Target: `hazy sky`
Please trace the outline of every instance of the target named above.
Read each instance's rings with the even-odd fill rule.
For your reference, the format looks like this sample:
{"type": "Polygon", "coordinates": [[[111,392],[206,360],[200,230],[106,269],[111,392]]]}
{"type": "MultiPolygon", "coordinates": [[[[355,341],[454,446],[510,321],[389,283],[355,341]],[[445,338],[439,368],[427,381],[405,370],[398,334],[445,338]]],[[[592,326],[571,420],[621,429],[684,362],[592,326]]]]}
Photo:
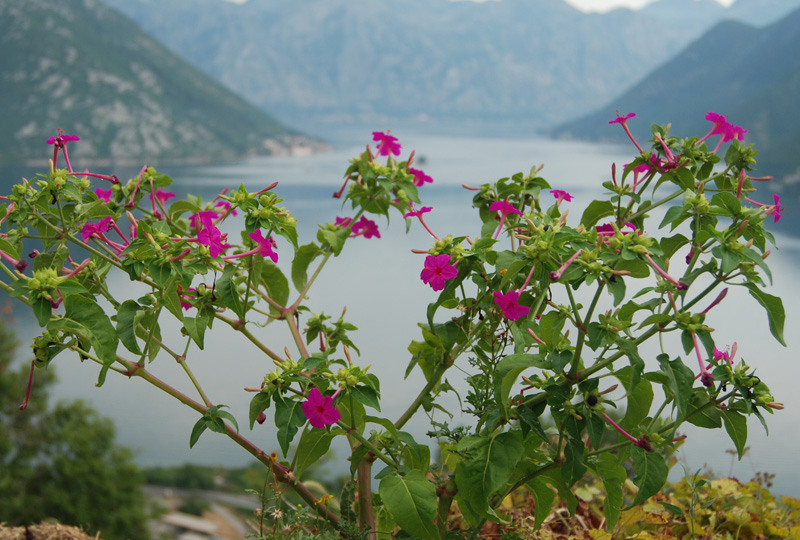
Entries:
{"type": "MultiPolygon", "coordinates": [[[[568,3],[584,11],[607,11],[619,7],[639,8],[655,0],[564,0],[568,3]]],[[[733,3],[733,0],[715,0],[719,3],[728,6],[733,3]]]]}

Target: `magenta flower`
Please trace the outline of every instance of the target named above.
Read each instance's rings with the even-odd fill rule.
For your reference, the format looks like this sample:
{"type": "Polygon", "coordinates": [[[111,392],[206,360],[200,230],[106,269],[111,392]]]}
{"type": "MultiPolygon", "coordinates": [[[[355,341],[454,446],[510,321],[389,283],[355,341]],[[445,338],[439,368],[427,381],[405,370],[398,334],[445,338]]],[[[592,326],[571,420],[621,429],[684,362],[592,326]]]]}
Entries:
{"type": "Polygon", "coordinates": [[[89,223],[85,224],[81,231],[82,238],[83,242],[87,242],[93,235],[97,234],[101,234],[107,232],[111,227],[112,223],[112,219],[110,216],[104,218],[98,223],[93,224],[89,223]]]}
{"type": "Polygon", "coordinates": [[[388,129],[386,133],[376,131],[372,133],[373,137],[373,141],[377,141],[377,149],[382,156],[388,156],[391,154],[399,156],[401,151],[402,146],[398,142],[397,138],[389,134],[388,129]]]}
{"type": "Polygon", "coordinates": [[[227,238],[227,234],[223,235],[217,227],[207,220],[203,220],[202,223],[203,228],[197,233],[197,241],[202,244],[208,246],[210,257],[215,258],[223,251],[231,247],[230,245],[226,243],[227,238]]]}
{"type": "Polygon", "coordinates": [[[492,239],[497,239],[507,218],[508,214],[512,213],[520,215],[524,215],[506,200],[501,201],[495,201],[490,206],[491,211],[501,211],[501,217],[499,225],[492,239]]]}
{"type": "Polygon", "coordinates": [[[622,124],[624,125],[628,119],[632,118],[636,116],[636,113],[631,112],[622,116],[621,117],[617,111],[617,117],[609,122],[609,124],[613,124],[617,123],[622,124]]]}
{"type": "Polygon", "coordinates": [[[427,183],[432,183],[433,179],[428,175],[421,170],[414,168],[409,168],[409,172],[414,176],[413,182],[415,186],[420,187],[427,183]]]}
{"type": "Polygon", "coordinates": [[[337,216],[335,219],[335,221],[334,225],[337,226],[344,228],[348,227],[351,224],[352,220],[350,217],[346,217],[342,218],[337,216]]]}
{"type": "Polygon", "coordinates": [[[424,283],[429,284],[434,291],[440,291],[444,289],[447,280],[457,277],[458,272],[455,265],[450,264],[451,256],[448,254],[441,254],[437,256],[430,255],[426,258],[424,267],[420,275],[420,277],[424,283]]]}
{"type": "Polygon", "coordinates": [[[337,423],[341,417],[339,412],[333,405],[333,396],[323,396],[317,388],[312,388],[309,393],[307,400],[302,403],[303,413],[309,421],[312,427],[322,429],[329,425],[337,423]]]}
{"type": "Polygon", "coordinates": [[[557,271],[550,272],[549,276],[551,280],[559,280],[563,274],[576,259],[582,253],[583,249],[580,249],[573,254],[557,271]]]}
{"type": "Polygon", "coordinates": [[[377,224],[373,221],[366,218],[366,216],[362,216],[359,221],[352,225],[352,237],[363,236],[368,239],[373,238],[371,237],[381,238],[377,224]]]}
{"type": "Polygon", "coordinates": [[[523,215],[523,213],[515,208],[513,205],[504,200],[505,201],[497,201],[493,202],[490,206],[490,211],[500,211],[504,219],[508,214],[512,213],[520,215],[523,215]]]}
{"type": "Polygon", "coordinates": [[[159,200],[162,204],[166,204],[168,199],[176,197],[174,193],[162,190],[163,189],[158,188],[155,194],[155,198],[159,200]]]}
{"type": "Polygon", "coordinates": [[[113,194],[113,189],[108,189],[96,188],[94,191],[98,198],[102,200],[107,203],[110,202],[111,197],[113,194]]]}
{"type": "Polygon", "coordinates": [[[274,263],[278,263],[278,254],[274,252],[273,248],[278,246],[272,237],[264,238],[260,229],[248,234],[250,235],[248,236],[258,245],[253,249],[237,255],[224,256],[222,260],[230,260],[256,254],[259,254],[266,258],[270,258],[274,263]]]}
{"type": "Polygon", "coordinates": [[[631,133],[629,128],[627,125],[627,120],[632,118],[637,115],[634,113],[630,113],[620,116],[618,111],[616,111],[617,117],[609,122],[609,124],[619,124],[621,125],[631,141],[635,146],[640,153],[644,152],[631,133]]]}
{"type": "Polygon", "coordinates": [[[190,221],[195,229],[200,229],[207,221],[210,225],[212,221],[216,220],[219,216],[217,212],[212,210],[204,210],[194,214],[190,217],[190,221]]]}
{"type": "Polygon", "coordinates": [[[530,307],[519,304],[518,300],[520,296],[520,291],[512,290],[505,294],[498,291],[493,291],[494,301],[501,310],[504,316],[508,319],[514,321],[527,316],[530,311],[530,307]]]}
{"type": "Polygon", "coordinates": [[[415,209],[412,207],[408,213],[404,214],[403,218],[420,217],[425,213],[432,211],[433,207],[423,207],[419,209],[415,209]]]}
{"type": "Polygon", "coordinates": [[[562,190],[555,189],[550,191],[552,195],[556,198],[557,202],[559,203],[564,200],[571,203],[573,196],[567,192],[562,190]]]}
{"type": "Polygon", "coordinates": [[[222,200],[218,200],[214,205],[214,207],[221,208],[223,209],[223,215],[230,210],[230,214],[234,216],[239,215],[236,209],[231,210],[231,205],[228,201],[222,200]]]}
{"type": "Polygon", "coordinates": [[[74,141],[79,141],[80,137],[76,135],[63,135],[59,129],[59,135],[55,137],[49,137],[46,142],[46,144],[51,145],[55,145],[62,148],[65,142],[74,141]]]}

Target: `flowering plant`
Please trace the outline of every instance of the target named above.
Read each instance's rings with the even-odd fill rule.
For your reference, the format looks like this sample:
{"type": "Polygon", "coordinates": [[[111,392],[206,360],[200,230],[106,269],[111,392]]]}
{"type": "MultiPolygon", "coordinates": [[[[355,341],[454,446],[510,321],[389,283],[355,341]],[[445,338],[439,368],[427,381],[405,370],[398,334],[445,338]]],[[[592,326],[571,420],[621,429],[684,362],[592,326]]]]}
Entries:
{"type": "Polygon", "coordinates": [[[588,472],[604,483],[606,524],[613,527],[625,505],[638,505],[657,492],[667,480],[667,457],[680,439],[677,431],[685,421],[704,428],[726,428],[741,457],[747,436],[747,417],[783,408],[745,362],[713,339],[713,308],[724,300],[729,286],[743,287],[766,310],[772,335],[783,344],[784,311],[780,299],[765,292],[767,245],[775,240],[764,226],[768,216],[780,219],[780,202],[761,203],[751,198],[760,179],[749,176],[756,151],[741,143],[745,131],[710,112],[711,130],[707,136],[678,139],[665,126],[654,126],[652,145],[643,149],[626,128],[633,113],[611,120],[625,129],[639,153],[619,174],[613,165],[604,199],[590,202],[578,221],[568,216],[573,195],[550,187],[536,169],[471,189],[482,226],[474,236],[437,236],[423,220],[432,207],[415,207],[430,176],[412,167],[414,155],[398,162],[402,148],[395,136],[375,131],[379,159],[369,147],[346,168],[344,185],[334,196],[349,202],[352,214],[319,226],[315,241],[300,243],[295,220],[271,187],[252,193],[242,186],[205,203],[193,196],[169,203],[171,179],[146,165],[126,184],[111,175],[73,171],[66,146],[79,138],[60,134],[47,141],[55,147],[49,173],[16,185],[0,207],[0,287],[31,307],[43,333],[34,339],[31,375],[67,349],[100,365],[99,385],[110,371],[152,384],[198,412],[199,418],[189,436],[191,446],[208,430],[226,435],[266,465],[275,482],[293,489],[325,522],[346,537],[387,536],[397,529],[424,539],[442,539],[453,525],[447,520],[454,503],[469,526],[506,519],[500,506],[505,496],[524,485],[535,499],[535,522],[542,523],[558,493],[574,512],[578,501],[569,489],[588,472]],[[387,216],[398,210],[410,227],[416,217],[432,237],[416,287],[429,286],[440,295],[424,312],[420,338],[410,343],[408,373],[420,368],[427,382],[397,419],[381,416],[381,381],[353,359],[352,322],[309,313],[303,304],[329,258],[341,256],[349,241],[378,241],[381,232],[372,217],[387,216]],[[235,414],[213,401],[186,361],[191,345],[202,348],[215,323],[229,326],[255,345],[272,364],[253,394],[247,418],[255,439],[270,407],[273,411],[280,457],[269,439],[260,446],[241,434],[235,414]],[[403,429],[414,415],[433,412],[442,393],[455,390],[444,377],[458,362],[469,371],[463,411],[473,422],[461,427],[432,422],[441,459],[432,465],[430,447],[403,429]],[[345,486],[337,512],[303,482],[305,471],[326,453],[337,436],[348,440],[352,481],[345,486]],[[158,377],[156,358],[161,350],[181,364],[197,393],[192,398],[158,377]],[[257,328],[272,321],[287,325],[295,352],[262,342],[257,328]],[[127,290],[111,290],[106,277],[113,270],[147,286],[148,292],[134,299],[127,290]],[[219,229],[221,223],[238,212],[245,216],[241,245],[219,229]],[[630,460],[638,493],[626,503],[622,488],[630,460]],[[168,315],[181,322],[181,335],[163,335],[160,320],[168,315]],[[277,263],[293,252],[289,278],[277,263]],[[36,240],[41,244],[32,253],[32,270],[22,256],[36,240]],[[720,142],[710,151],[705,140],[717,134],[720,142]],[[372,479],[379,480],[378,497],[372,491],[372,479]],[[716,153],[729,142],[724,159],[716,153]],[[60,153],[68,168],[57,168],[60,153]],[[104,183],[93,191],[91,178],[104,183]]]}

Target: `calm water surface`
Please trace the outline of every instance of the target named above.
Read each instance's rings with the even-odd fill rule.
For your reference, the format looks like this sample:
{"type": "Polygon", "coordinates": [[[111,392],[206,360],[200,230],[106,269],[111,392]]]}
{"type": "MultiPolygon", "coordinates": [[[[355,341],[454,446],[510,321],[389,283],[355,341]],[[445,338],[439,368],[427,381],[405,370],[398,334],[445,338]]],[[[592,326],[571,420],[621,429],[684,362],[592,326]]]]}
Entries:
{"type": "MultiPolygon", "coordinates": [[[[353,337],[362,352],[359,364],[370,364],[383,383],[384,413],[391,418],[398,416],[425,381],[418,372],[402,380],[408,361],[407,343],[420,335],[416,326],[436,294],[418,280],[423,258],[410,252],[411,248],[428,249],[430,238],[416,223],[407,235],[402,221],[393,214],[391,225],[379,218],[382,239],[359,239],[348,245],[346,256],[331,261],[311,294],[308,304],[313,311],[338,316],[346,305],[349,319],[360,329],[353,337]]],[[[777,473],[775,491],[800,497],[800,466],[793,460],[800,398],[795,386],[800,371],[795,356],[800,289],[794,286],[800,257],[800,240],[779,235],[779,250],[770,257],[775,286],[770,292],[783,298],[786,314],[786,339],[790,347],[782,348],[770,335],[764,312],[748,297],[732,287],[723,309],[716,309],[708,316],[718,344],[739,343],[739,353],[771,386],[776,399],[785,403],[787,409],[769,417],[769,438],[757,420],[749,422],[749,453],[740,463],[727,452],[734,447],[724,430],[709,431],[687,427],[688,440],[680,457],[692,471],[706,465],[718,474],[733,474],[746,481],[758,471],[777,473]]],[[[545,163],[542,174],[553,186],[575,194],[574,220],[581,214],[580,201],[588,201],[600,192],[600,182],[609,179],[612,161],[620,166],[633,158],[627,147],[557,142],[541,139],[497,139],[426,136],[396,132],[404,146],[404,157],[414,148],[424,163],[416,163],[436,180],[421,191],[424,204],[435,207],[427,221],[440,236],[452,233],[478,234],[480,224],[471,206],[471,193],[459,187],[462,183],[477,185],[545,163]]],[[[234,466],[252,461],[248,454],[217,434],[207,433],[190,452],[187,441],[197,414],[142,382],[110,374],[103,388],[95,388],[98,367],[64,354],[55,360],[59,380],[54,393],[57,398],[84,398],[117,423],[119,442],[137,450],[139,462],[145,465],[179,464],[186,461],[234,466]]],[[[176,181],[172,189],[180,196],[186,193],[201,194],[208,201],[226,187],[236,188],[242,182],[252,191],[278,180],[277,192],[299,221],[302,244],[312,240],[318,223],[348,212],[330,195],[339,188],[349,160],[364,147],[349,145],[333,152],[317,156],[262,158],[205,167],[157,167],[176,181]]],[[[187,359],[213,402],[228,404],[246,432],[249,397],[241,388],[259,385],[263,375],[273,367],[269,360],[218,323],[202,351],[191,349],[187,359]]],[[[149,367],[156,375],[190,395],[195,395],[182,370],[167,357],[160,357],[149,367]]],[[[280,351],[290,341],[287,334],[273,325],[258,332],[271,349],[280,351]]],[[[264,425],[246,435],[267,451],[278,450],[274,430],[264,425]]],[[[18,333],[24,345],[37,330],[31,316],[17,309],[18,333]]],[[[3,192],[22,175],[31,176],[35,169],[5,167],[0,185],[3,192]]],[[[429,423],[421,416],[408,427],[416,435],[423,436],[429,423]]],[[[163,333],[178,332],[180,325],[174,319],[164,324],[163,333]]],[[[289,261],[290,247],[280,243],[281,265],[289,261]]],[[[133,169],[114,169],[122,179],[136,173],[133,169]]],[[[132,287],[126,277],[113,277],[119,286],[132,287]]],[[[454,397],[444,403],[454,413],[459,407],[454,397]]],[[[453,370],[449,380],[458,387],[459,373],[453,370]]],[[[346,452],[339,446],[336,454],[342,459],[346,452]]],[[[227,228],[233,233],[237,223],[229,223],[227,228]]],[[[20,347],[20,359],[28,352],[20,347]]]]}

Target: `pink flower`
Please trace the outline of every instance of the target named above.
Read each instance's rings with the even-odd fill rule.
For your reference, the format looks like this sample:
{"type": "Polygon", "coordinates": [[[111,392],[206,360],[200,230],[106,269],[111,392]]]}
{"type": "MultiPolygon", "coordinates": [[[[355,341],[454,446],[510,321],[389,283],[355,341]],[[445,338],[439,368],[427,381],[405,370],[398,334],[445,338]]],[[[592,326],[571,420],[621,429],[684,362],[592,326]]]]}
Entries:
{"type": "Polygon", "coordinates": [[[266,258],[269,257],[274,263],[278,263],[278,254],[273,251],[273,247],[277,247],[277,244],[271,236],[265,239],[262,234],[260,229],[248,234],[253,241],[257,243],[257,247],[248,254],[258,253],[266,258]]]}
{"type": "Polygon", "coordinates": [[[515,208],[513,205],[504,200],[505,201],[497,201],[493,202],[490,206],[490,211],[500,211],[505,219],[508,214],[512,213],[520,215],[523,215],[523,213],[515,208]]]}
{"type": "Polygon", "coordinates": [[[428,175],[421,170],[413,168],[410,168],[409,171],[414,177],[413,182],[415,186],[420,187],[427,183],[432,183],[433,179],[428,175]]]}
{"type": "Polygon", "coordinates": [[[218,219],[219,216],[218,213],[212,210],[204,210],[194,214],[190,217],[190,221],[195,229],[200,229],[207,221],[211,225],[212,221],[218,219]]]}
{"type": "Polygon", "coordinates": [[[433,207],[423,207],[419,209],[415,209],[412,207],[408,213],[404,214],[403,218],[420,217],[425,213],[432,211],[433,207]]]}
{"type": "Polygon", "coordinates": [[[96,188],[94,191],[98,198],[103,200],[107,203],[110,202],[110,199],[113,194],[113,189],[107,189],[107,190],[100,188],[96,188]]]}
{"type": "MultiPolygon", "coordinates": [[[[230,203],[224,200],[219,200],[221,201],[217,201],[214,205],[214,207],[221,208],[224,210],[223,215],[229,211],[231,207],[230,203]]],[[[231,215],[235,216],[239,215],[236,209],[233,209],[230,213],[231,215]]]]}
{"type": "Polygon", "coordinates": [[[377,224],[373,221],[366,218],[366,216],[362,216],[361,219],[352,226],[352,237],[363,236],[368,239],[374,237],[381,238],[377,224]]]}
{"type": "Polygon", "coordinates": [[[309,421],[312,427],[317,428],[324,429],[326,425],[336,424],[341,418],[339,411],[333,405],[333,396],[323,396],[317,388],[312,388],[309,393],[307,400],[302,403],[303,413],[309,421]]]}
{"type": "Polygon", "coordinates": [[[624,125],[628,119],[632,118],[636,116],[636,115],[637,114],[632,112],[622,116],[621,117],[617,111],[617,117],[609,122],[609,124],[613,124],[617,123],[622,124],[624,125]]]}
{"type": "Polygon", "coordinates": [[[111,227],[112,218],[110,216],[102,219],[99,223],[93,224],[89,223],[85,224],[81,231],[82,238],[83,242],[87,242],[94,234],[101,234],[107,232],[111,227]]]}
{"type": "Polygon", "coordinates": [[[46,144],[51,145],[55,145],[59,147],[63,147],[64,143],[71,141],[76,141],[80,140],[80,137],[76,135],[63,135],[60,129],[59,131],[59,135],[55,137],[49,137],[46,142],[46,144]]]}
{"type": "Polygon", "coordinates": [[[163,189],[158,188],[155,194],[155,198],[159,200],[162,204],[166,204],[167,199],[177,197],[174,193],[162,190],[163,189]]]}
{"type": "Polygon", "coordinates": [[[351,224],[352,220],[350,217],[346,217],[342,218],[337,216],[335,219],[335,221],[334,225],[344,228],[348,227],[351,224]]]}
{"type": "Polygon", "coordinates": [[[389,134],[388,129],[386,133],[377,131],[372,133],[374,142],[375,140],[378,144],[376,146],[381,156],[388,156],[391,154],[399,156],[401,151],[402,146],[398,142],[397,138],[389,134]]]}
{"type": "Polygon", "coordinates": [[[781,217],[781,210],[783,209],[780,205],[780,198],[778,194],[774,192],[773,197],[775,202],[774,207],[770,214],[774,216],[774,222],[777,223],[781,217]]]}
{"type": "Polygon", "coordinates": [[[430,285],[434,291],[439,291],[444,289],[446,281],[456,277],[458,272],[455,266],[450,263],[451,256],[448,254],[441,254],[437,256],[428,256],[425,261],[425,265],[420,275],[423,282],[430,285]]]}
{"type": "Polygon", "coordinates": [[[493,291],[494,300],[506,318],[513,321],[517,320],[528,315],[530,311],[530,307],[519,304],[518,300],[520,296],[520,291],[512,290],[505,294],[498,291],[493,291]]]}
{"type": "Polygon", "coordinates": [[[213,258],[215,258],[223,251],[231,247],[230,245],[226,243],[227,238],[227,234],[223,235],[221,234],[220,230],[209,221],[205,220],[202,221],[203,228],[198,232],[197,237],[198,242],[209,247],[209,255],[213,258]]]}
{"type": "Polygon", "coordinates": [[[565,200],[570,203],[574,197],[566,191],[560,190],[555,189],[550,191],[559,203],[563,200],[565,200]]]}

